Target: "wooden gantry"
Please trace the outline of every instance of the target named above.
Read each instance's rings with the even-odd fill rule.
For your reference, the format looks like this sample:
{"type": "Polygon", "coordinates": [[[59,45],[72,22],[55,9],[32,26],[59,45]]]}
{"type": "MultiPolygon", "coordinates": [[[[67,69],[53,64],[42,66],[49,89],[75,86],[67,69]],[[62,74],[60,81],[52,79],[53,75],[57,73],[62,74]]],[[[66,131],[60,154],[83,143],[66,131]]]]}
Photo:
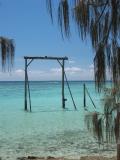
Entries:
{"type": "Polygon", "coordinates": [[[64,90],[65,76],[65,66],[64,68],[65,64],[65,60],[69,60],[68,59],[67,57],[55,57],[43,56],[45,57],[37,56],[38,57],[34,56],[36,57],[30,56],[26,56],[24,57],[25,61],[25,88],[24,103],[24,110],[27,111],[28,109],[28,105],[27,98],[29,95],[30,112],[31,110],[31,103],[30,94],[29,83],[27,70],[29,65],[31,64],[33,60],[57,60],[60,65],[62,69],[62,108],[65,109],[65,100],[66,102],[64,90]]]}

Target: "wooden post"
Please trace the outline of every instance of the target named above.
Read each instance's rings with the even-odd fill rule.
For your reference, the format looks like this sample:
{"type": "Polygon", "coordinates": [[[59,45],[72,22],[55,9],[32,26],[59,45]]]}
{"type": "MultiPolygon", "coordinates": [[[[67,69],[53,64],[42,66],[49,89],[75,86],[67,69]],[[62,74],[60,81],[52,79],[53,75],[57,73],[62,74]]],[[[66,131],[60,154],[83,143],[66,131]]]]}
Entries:
{"type": "Polygon", "coordinates": [[[24,110],[27,111],[27,59],[25,59],[25,98],[24,96],[25,99],[24,110]]]}
{"type": "Polygon", "coordinates": [[[62,61],[62,108],[65,109],[65,102],[64,89],[64,58],[62,61]]]}
{"type": "MultiPolygon", "coordinates": [[[[31,97],[30,90],[30,86],[28,78],[28,73],[27,76],[27,83],[28,91],[29,103],[30,113],[31,111],[31,97]]],[[[28,65],[27,64],[27,66],[28,66],[28,65]]]]}
{"type": "Polygon", "coordinates": [[[83,85],[83,93],[84,97],[83,101],[84,105],[84,108],[86,108],[86,90],[85,92],[86,88],[85,83],[83,85]]]}

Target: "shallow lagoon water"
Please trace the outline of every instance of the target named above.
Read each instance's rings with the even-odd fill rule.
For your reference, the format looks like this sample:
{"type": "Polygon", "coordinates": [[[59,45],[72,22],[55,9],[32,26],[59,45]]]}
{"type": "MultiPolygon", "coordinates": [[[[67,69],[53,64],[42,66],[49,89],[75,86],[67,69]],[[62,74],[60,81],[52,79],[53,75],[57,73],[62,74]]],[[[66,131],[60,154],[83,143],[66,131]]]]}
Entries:
{"type": "MultiPolygon", "coordinates": [[[[98,110],[102,111],[102,104],[100,100],[102,96],[95,91],[95,87],[94,82],[70,82],[70,85],[77,108],[77,111],[75,111],[66,84],[65,86],[65,98],[67,98],[66,106],[66,110],[63,111],[61,104],[61,82],[57,81],[49,81],[45,82],[30,82],[31,93],[32,109],[32,113],[24,112],[24,82],[0,82],[0,156],[4,160],[8,159],[12,160],[18,157],[31,155],[43,157],[44,156],[56,156],[54,157],[64,156],[69,158],[74,157],[78,158],[83,155],[96,154],[114,154],[114,146],[108,151],[103,151],[103,147],[99,148],[97,142],[90,133],[86,132],[84,121],[84,117],[85,113],[83,105],[83,83],[85,83],[98,110]]],[[[93,111],[95,110],[90,100],[87,95],[87,106],[89,111],[93,111]]]]}

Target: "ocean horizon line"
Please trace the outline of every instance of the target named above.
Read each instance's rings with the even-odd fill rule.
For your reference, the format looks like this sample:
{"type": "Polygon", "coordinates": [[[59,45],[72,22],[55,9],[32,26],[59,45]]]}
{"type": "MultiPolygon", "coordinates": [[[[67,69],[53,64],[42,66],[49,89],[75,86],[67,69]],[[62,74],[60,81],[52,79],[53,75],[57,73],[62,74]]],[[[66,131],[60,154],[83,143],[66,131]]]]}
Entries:
{"type": "MultiPolygon", "coordinates": [[[[61,80],[29,80],[29,82],[61,82],[61,80]]],[[[70,82],[96,82],[93,80],[67,80],[70,82]]],[[[0,80],[0,82],[24,82],[24,80],[0,80]]],[[[107,80],[106,82],[113,82],[111,80],[107,80]]],[[[65,80],[65,82],[66,82],[66,81],[65,80]]]]}
{"type": "MultiPolygon", "coordinates": [[[[54,81],[52,82],[56,81],[61,82],[61,80],[30,80],[28,81],[39,82],[45,82],[54,81]]],[[[24,80],[0,80],[0,82],[18,82],[16,81],[20,82],[24,82],[24,80]]],[[[79,82],[82,81],[80,82],[85,81],[92,81],[96,82],[93,80],[67,80],[70,81],[74,81],[78,82],[77,81],[79,82]]]]}
{"type": "MultiPolygon", "coordinates": [[[[37,82],[35,83],[40,82],[62,82],[62,80],[29,80],[29,82],[37,82]]],[[[83,83],[88,82],[95,83],[95,81],[93,80],[68,80],[68,82],[79,82],[83,83]]],[[[4,80],[0,81],[0,83],[1,83],[5,82],[3,83],[12,82],[10,83],[15,82],[26,82],[23,80],[18,81],[20,80],[7,80],[3,81],[4,80]]],[[[112,82],[113,81],[107,80],[106,83],[110,82],[111,84],[112,82]]],[[[65,81],[64,81],[65,83],[67,82],[65,81]]]]}

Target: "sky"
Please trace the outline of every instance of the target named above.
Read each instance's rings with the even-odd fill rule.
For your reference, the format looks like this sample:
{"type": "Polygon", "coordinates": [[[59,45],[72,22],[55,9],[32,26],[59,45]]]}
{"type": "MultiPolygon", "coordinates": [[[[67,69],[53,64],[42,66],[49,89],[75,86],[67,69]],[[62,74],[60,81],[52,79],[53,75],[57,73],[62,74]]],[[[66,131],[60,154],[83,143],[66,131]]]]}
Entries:
{"type": "MultiPolygon", "coordinates": [[[[91,44],[89,39],[84,42],[78,37],[77,29],[73,23],[72,25],[71,30],[71,35],[70,39],[65,38],[63,39],[58,25],[56,20],[53,25],[47,12],[46,7],[45,0],[0,0],[0,36],[7,37],[14,40],[15,44],[15,58],[14,65],[13,69],[11,73],[3,73],[0,67],[0,81],[19,81],[24,80],[24,56],[67,56],[69,60],[65,62],[65,70],[69,80],[94,80],[93,67],[93,60],[94,54],[92,49],[91,44]]],[[[61,80],[61,69],[59,64],[55,61],[49,61],[34,60],[31,64],[28,69],[29,80],[61,80]]]]}

